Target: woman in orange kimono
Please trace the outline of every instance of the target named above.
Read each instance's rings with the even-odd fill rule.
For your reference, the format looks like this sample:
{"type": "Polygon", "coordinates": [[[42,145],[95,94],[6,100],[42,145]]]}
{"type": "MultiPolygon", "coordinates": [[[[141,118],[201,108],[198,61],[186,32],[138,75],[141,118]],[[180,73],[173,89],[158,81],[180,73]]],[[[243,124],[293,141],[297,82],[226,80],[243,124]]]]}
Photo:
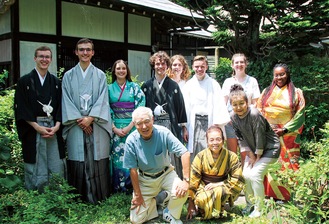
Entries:
{"type": "MultiPolygon", "coordinates": [[[[290,71],[286,64],[276,64],[273,70],[273,80],[271,85],[264,89],[257,103],[257,107],[271,125],[276,134],[280,137],[281,149],[280,161],[282,162],[282,169],[283,171],[287,166],[289,169],[298,170],[299,166],[298,162],[300,155],[300,135],[302,132],[305,119],[305,100],[301,89],[295,87],[291,80],[290,71]]],[[[275,189],[268,189],[267,195],[276,198],[285,200],[289,199],[289,195],[280,198],[279,195],[275,194],[275,189]]]]}

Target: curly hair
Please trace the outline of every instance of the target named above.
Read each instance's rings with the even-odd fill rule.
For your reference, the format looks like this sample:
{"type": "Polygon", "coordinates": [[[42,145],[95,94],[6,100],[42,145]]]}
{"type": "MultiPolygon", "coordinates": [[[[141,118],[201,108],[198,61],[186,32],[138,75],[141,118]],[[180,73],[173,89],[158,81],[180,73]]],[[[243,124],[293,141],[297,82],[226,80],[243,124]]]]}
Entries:
{"type": "Polygon", "coordinates": [[[154,69],[155,61],[158,57],[160,60],[160,61],[164,61],[167,65],[168,69],[170,65],[170,58],[166,52],[164,51],[159,51],[155,53],[150,57],[149,62],[149,63],[153,70],[154,69]]]}

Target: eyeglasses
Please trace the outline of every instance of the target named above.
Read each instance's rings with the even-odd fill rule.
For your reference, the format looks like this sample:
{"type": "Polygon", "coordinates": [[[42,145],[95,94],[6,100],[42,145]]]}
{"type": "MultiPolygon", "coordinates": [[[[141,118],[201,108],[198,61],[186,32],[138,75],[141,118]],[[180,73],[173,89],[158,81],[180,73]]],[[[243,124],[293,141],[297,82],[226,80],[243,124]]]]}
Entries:
{"type": "Polygon", "coordinates": [[[285,71],[284,73],[274,74],[274,76],[275,78],[282,77],[286,75],[285,71]]]}
{"type": "Polygon", "coordinates": [[[79,48],[78,50],[81,52],[87,51],[88,52],[92,51],[92,49],[90,48],[79,48]]]}
{"type": "Polygon", "coordinates": [[[47,55],[38,55],[37,58],[42,59],[47,59],[47,60],[51,59],[51,56],[47,55]]]}

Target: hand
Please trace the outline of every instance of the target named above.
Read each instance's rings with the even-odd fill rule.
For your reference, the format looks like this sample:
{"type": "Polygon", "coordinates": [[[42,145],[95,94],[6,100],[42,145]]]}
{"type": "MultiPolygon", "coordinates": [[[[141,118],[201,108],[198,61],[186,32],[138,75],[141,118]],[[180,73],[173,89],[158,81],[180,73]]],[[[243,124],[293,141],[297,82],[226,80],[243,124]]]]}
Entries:
{"type": "Polygon", "coordinates": [[[91,125],[94,119],[93,117],[83,117],[78,119],[77,120],[78,126],[82,129],[91,125]]]}
{"type": "Polygon", "coordinates": [[[176,195],[178,198],[185,197],[188,192],[187,192],[189,188],[189,183],[185,181],[182,181],[177,185],[176,190],[176,195]]]}
{"type": "Polygon", "coordinates": [[[136,213],[137,214],[139,213],[140,207],[141,206],[146,207],[146,205],[142,196],[143,195],[138,196],[137,197],[134,193],[133,198],[131,202],[131,206],[130,210],[135,210],[133,209],[137,208],[136,213]]]}
{"type": "Polygon", "coordinates": [[[41,136],[45,138],[49,138],[53,137],[58,130],[59,129],[55,126],[56,127],[46,128],[48,132],[47,134],[41,135],[41,136]]]}
{"type": "Polygon", "coordinates": [[[116,128],[113,128],[114,133],[120,137],[124,137],[126,135],[124,131],[122,130],[124,129],[119,129],[115,127],[116,128]]]}
{"type": "Polygon", "coordinates": [[[219,182],[217,183],[211,183],[207,184],[204,188],[206,190],[211,190],[224,184],[222,183],[224,182],[219,182]]]}
{"type": "Polygon", "coordinates": [[[129,126],[125,126],[127,127],[122,128],[122,132],[123,132],[125,136],[130,132],[131,128],[129,126]]]}
{"type": "Polygon", "coordinates": [[[282,128],[273,128],[273,130],[278,136],[282,136],[286,133],[284,133],[284,129],[282,128]]]}
{"type": "Polygon", "coordinates": [[[249,159],[248,166],[254,167],[252,166],[254,165],[256,161],[256,157],[254,153],[250,151],[248,155],[249,159]]]}
{"type": "Polygon", "coordinates": [[[54,133],[52,128],[41,126],[40,125],[37,129],[37,131],[41,136],[41,137],[45,138],[49,138],[54,137],[52,136],[56,133],[54,133]]]}
{"type": "Polygon", "coordinates": [[[90,126],[89,126],[84,129],[83,130],[87,135],[91,135],[93,131],[92,127],[90,126]]]}
{"type": "Polygon", "coordinates": [[[186,142],[187,144],[188,140],[188,136],[189,138],[188,132],[186,127],[184,125],[183,130],[183,138],[184,142],[186,142]]]}
{"type": "Polygon", "coordinates": [[[83,117],[77,120],[78,125],[86,134],[91,135],[92,133],[92,129],[91,125],[94,119],[93,117],[83,117]]]}
{"type": "Polygon", "coordinates": [[[187,212],[186,220],[191,219],[195,216],[196,216],[197,212],[198,212],[194,203],[193,199],[190,198],[188,203],[188,207],[187,212]]]}

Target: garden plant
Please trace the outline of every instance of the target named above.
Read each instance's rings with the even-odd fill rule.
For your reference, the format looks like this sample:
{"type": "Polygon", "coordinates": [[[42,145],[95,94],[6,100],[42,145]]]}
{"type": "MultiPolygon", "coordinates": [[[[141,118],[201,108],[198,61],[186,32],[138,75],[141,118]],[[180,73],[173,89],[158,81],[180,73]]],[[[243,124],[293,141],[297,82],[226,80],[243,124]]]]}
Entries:
{"type": "MultiPolygon", "coordinates": [[[[270,199],[266,202],[268,214],[256,220],[241,215],[242,204],[226,210],[221,218],[221,223],[324,223],[329,222],[329,195],[328,191],[329,169],[329,142],[328,101],[327,94],[329,63],[328,58],[320,58],[311,55],[307,55],[297,60],[292,57],[289,63],[293,74],[298,75],[292,76],[296,86],[302,88],[307,99],[306,122],[303,138],[302,150],[303,152],[299,172],[292,172],[288,169],[277,178],[289,185],[292,191],[292,199],[287,203],[276,203],[270,199]],[[307,77],[313,77],[312,81],[307,77]]],[[[96,205],[87,204],[79,200],[65,180],[55,177],[42,194],[36,191],[25,191],[23,184],[23,164],[20,145],[14,124],[13,107],[14,89],[1,89],[0,97],[0,188],[0,223],[129,223],[129,210],[131,195],[121,194],[115,194],[103,202],[96,205]]],[[[273,59],[250,63],[249,73],[258,78],[260,87],[263,88],[268,85],[272,78],[273,59]]],[[[216,76],[220,84],[231,72],[230,59],[221,59],[220,64],[216,71],[216,76]]],[[[6,78],[7,72],[3,71],[0,76],[2,80],[6,78]]],[[[195,219],[191,223],[205,223],[199,219],[195,219]]],[[[209,223],[218,223],[218,219],[214,219],[206,222],[209,223]]],[[[182,221],[186,215],[186,205],[182,214],[182,221]]],[[[162,219],[158,219],[152,223],[161,223],[162,219]]]]}

